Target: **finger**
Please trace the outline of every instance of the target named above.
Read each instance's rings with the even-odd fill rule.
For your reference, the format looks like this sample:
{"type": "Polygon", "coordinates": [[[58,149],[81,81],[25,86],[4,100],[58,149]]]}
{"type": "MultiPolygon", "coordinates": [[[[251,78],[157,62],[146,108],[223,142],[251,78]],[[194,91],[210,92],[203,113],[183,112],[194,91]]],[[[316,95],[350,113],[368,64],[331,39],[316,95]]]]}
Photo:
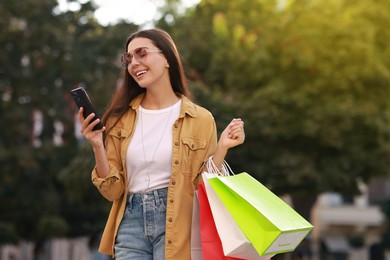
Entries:
{"type": "Polygon", "coordinates": [[[238,127],[243,128],[244,126],[244,122],[240,119],[235,119],[230,123],[230,127],[238,127]]]}
{"type": "Polygon", "coordinates": [[[237,133],[238,132],[242,132],[243,130],[243,125],[241,124],[237,124],[235,125],[230,127],[229,132],[229,134],[237,133]]]}
{"type": "Polygon", "coordinates": [[[86,130],[91,131],[93,131],[93,129],[100,121],[99,117],[98,119],[95,120],[90,123],[86,128],[86,130]]]}
{"type": "Polygon", "coordinates": [[[83,111],[84,111],[83,107],[80,107],[78,114],[78,115],[80,122],[83,122],[84,120],[83,111]]]}
{"type": "Polygon", "coordinates": [[[84,119],[83,126],[85,128],[87,128],[89,124],[90,124],[92,120],[95,116],[95,115],[96,114],[92,113],[90,114],[84,119]]]}
{"type": "Polygon", "coordinates": [[[236,141],[238,143],[236,144],[241,144],[243,143],[245,139],[245,135],[241,134],[243,133],[237,133],[239,134],[234,134],[231,139],[236,141]]]}
{"type": "Polygon", "coordinates": [[[233,136],[241,135],[245,136],[245,131],[242,125],[238,125],[240,126],[235,126],[235,127],[231,129],[230,135],[235,135],[233,136]]]}
{"type": "Polygon", "coordinates": [[[100,130],[97,130],[97,134],[98,132],[99,134],[104,132],[106,129],[104,125],[100,130]]]}
{"type": "Polygon", "coordinates": [[[91,129],[90,131],[87,140],[88,138],[91,139],[98,135],[103,133],[106,129],[104,126],[100,129],[95,130],[91,129]]]}
{"type": "Polygon", "coordinates": [[[231,128],[237,129],[235,128],[243,129],[244,125],[242,121],[238,122],[235,122],[235,123],[231,125],[231,128]]]}
{"type": "Polygon", "coordinates": [[[228,126],[230,127],[234,126],[241,121],[238,120],[240,119],[233,119],[229,124],[228,126]]]}
{"type": "Polygon", "coordinates": [[[85,119],[89,121],[90,121],[96,116],[94,115],[96,114],[92,113],[88,115],[85,119]]]}
{"type": "Polygon", "coordinates": [[[242,132],[240,131],[236,132],[235,132],[230,135],[230,138],[233,139],[237,139],[241,137],[242,136],[242,132]]]}
{"type": "Polygon", "coordinates": [[[235,124],[239,123],[243,123],[242,119],[240,118],[235,118],[230,122],[235,124]]]}

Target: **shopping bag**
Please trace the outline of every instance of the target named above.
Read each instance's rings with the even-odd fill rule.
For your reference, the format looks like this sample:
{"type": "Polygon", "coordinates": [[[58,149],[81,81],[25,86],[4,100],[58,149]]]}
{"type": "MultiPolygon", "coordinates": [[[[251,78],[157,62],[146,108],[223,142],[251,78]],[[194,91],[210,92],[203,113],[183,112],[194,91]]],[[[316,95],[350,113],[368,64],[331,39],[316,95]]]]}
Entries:
{"type": "Polygon", "coordinates": [[[220,176],[204,174],[209,183],[231,215],[241,230],[252,244],[258,253],[263,256],[293,251],[314,227],[286,203],[255,179],[245,172],[231,176],[220,176]]]}
{"type": "Polygon", "coordinates": [[[220,238],[224,254],[224,255],[234,257],[245,259],[258,260],[265,260],[270,259],[271,256],[260,256],[252,244],[246,237],[241,230],[233,218],[209,183],[205,173],[203,175],[203,182],[212,214],[219,237],[220,238]]]}
{"type": "Polygon", "coordinates": [[[198,189],[198,194],[200,214],[200,221],[201,239],[202,247],[203,259],[208,260],[238,260],[239,258],[228,257],[224,255],[220,239],[217,232],[212,214],[207,197],[205,189],[203,184],[199,184],[198,189]]]}
{"type": "Polygon", "coordinates": [[[203,260],[202,251],[201,239],[200,230],[200,217],[199,208],[198,191],[195,191],[194,195],[193,204],[192,218],[191,239],[191,260],[203,260]]]}

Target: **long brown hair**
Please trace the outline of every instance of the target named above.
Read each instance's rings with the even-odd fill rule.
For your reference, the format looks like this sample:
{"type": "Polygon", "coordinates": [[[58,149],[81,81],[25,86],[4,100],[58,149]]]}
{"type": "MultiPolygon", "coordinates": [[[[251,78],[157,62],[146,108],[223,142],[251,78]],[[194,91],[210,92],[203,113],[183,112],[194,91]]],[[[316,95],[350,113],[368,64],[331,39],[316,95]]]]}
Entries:
{"type": "MultiPolygon", "coordinates": [[[[135,38],[147,38],[151,40],[156,47],[160,49],[167,60],[169,65],[169,72],[170,82],[174,91],[191,99],[191,95],[188,86],[187,79],[184,73],[184,69],[182,64],[181,59],[174,42],[170,35],[166,32],[160,29],[154,29],[140,30],[130,35],[127,40],[125,46],[125,51],[127,51],[128,44],[135,38]]],[[[122,76],[122,81],[112,98],[102,118],[103,125],[105,125],[110,117],[114,116],[118,119],[106,130],[105,134],[109,132],[126,112],[129,108],[129,105],[132,100],[140,94],[146,91],[145,88],[141,88],[135,80],[130,76],[127,67],[123,69],[122,76]]]]}

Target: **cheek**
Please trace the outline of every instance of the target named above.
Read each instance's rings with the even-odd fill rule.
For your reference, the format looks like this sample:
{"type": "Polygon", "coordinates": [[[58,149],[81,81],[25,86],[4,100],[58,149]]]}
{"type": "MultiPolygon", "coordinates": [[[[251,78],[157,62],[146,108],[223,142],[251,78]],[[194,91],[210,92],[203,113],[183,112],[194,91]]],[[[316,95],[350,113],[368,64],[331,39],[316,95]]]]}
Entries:
{"type": "Polygon", "coordinates": [[[132,75],[132,71],[130,66],[128,66],[127,69],[127,71],[131,78],[132,76],[134,79],[134,75],[132,75]]]}
{"type": "Polygon", "coordinates": [[[166,67],[166,63],[159,62],[161,63],[157,64],[156,65],[155,70],[159,72],[160,74],[163,73],[168,72],[168,68],[166,67]]]}

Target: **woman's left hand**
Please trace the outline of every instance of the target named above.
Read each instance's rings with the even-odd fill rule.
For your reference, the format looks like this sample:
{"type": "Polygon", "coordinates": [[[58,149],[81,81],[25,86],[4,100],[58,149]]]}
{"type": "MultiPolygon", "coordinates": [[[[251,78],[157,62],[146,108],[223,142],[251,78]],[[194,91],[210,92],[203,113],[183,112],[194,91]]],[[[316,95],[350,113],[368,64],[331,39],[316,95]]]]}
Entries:
{"type": "Polygon", "coordinates": [[[226,149],[228,149],[239,145],[243,143],[245,139],[244,122],[239,118],[237,119],[233,119],[229,124],[224,130],[221,135],[218,144],[222,147],[226,149]]]}

